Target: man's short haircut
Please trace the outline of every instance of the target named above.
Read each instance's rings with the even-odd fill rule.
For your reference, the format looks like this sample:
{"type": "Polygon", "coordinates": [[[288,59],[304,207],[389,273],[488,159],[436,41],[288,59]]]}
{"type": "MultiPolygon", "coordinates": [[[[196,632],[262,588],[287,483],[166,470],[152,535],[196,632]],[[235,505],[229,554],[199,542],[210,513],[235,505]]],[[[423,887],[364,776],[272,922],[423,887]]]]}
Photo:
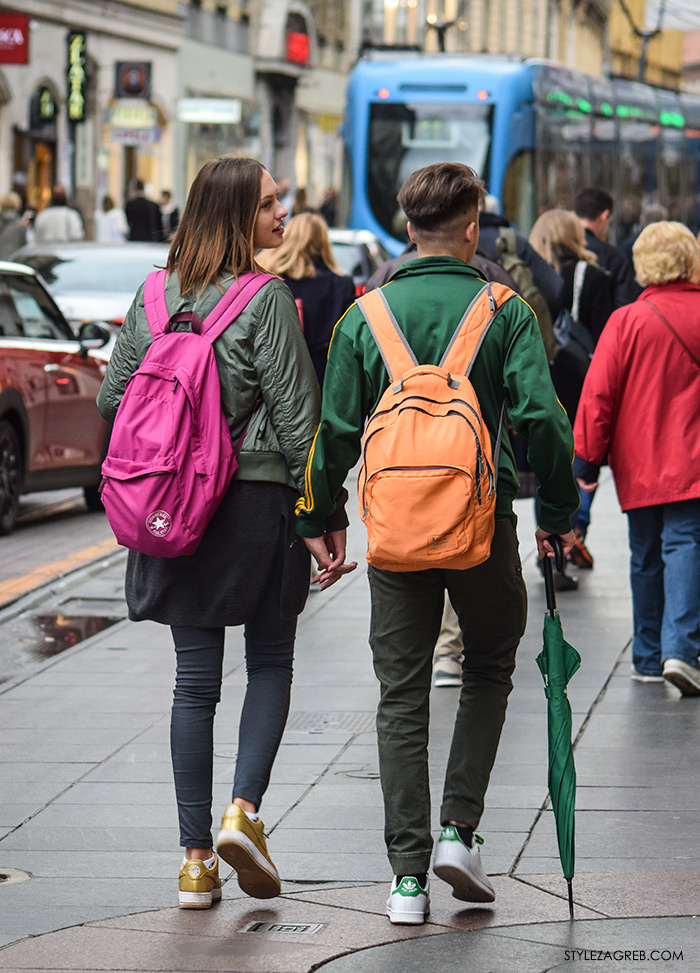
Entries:
{"type": "Polygon", "coordinates": [[[594,221],[606,210],[613,211],[613,198],[609,193],[602,189],[590,187],[580,191],[574,200],[573,207],[574,211],[579,218],[594,221]]]}
{"type": "Polygon", "coordinates": [[[437,163],[418,170],[411,174],[400,189],[397,199],[412,227],[419,232],[438,233],[459,218],[472,211],[478,211],[479,202],[485,195],[485,187],[483,182],[471,167],[459,163],[437,163]]]}

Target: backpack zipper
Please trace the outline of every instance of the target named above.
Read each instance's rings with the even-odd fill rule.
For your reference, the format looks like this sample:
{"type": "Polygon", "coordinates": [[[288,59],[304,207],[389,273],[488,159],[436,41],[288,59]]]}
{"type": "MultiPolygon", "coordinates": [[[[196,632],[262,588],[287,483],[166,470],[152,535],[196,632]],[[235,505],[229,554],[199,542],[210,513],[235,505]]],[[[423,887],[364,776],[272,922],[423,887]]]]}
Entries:
{"type": "MultiPolygon", "coordinates": [[[[477,455],[477,468],[476,489],[478,505],[482,505],[481,479],[482,473],[486,470],[489,481],[489,498],[495,488],[495,481],[493,471],[483,454],[477,431],[467,417],[455,410],[448,410],[445,417],[453,414],[464,420],[472,431],[474,437],[477,455]]],[[[386,467],[381,469],[388,470],[433,469],[450,469],[459,471],[459,468],[448,466],[435,466],[427,467],[386,467]]],[[[363,467],[366,471],[366,453],[370,440],[381,430],[377,429],[365,440],[363,451],[363,467]]],[[[366,477],[363,487],[363,506],[366,515],[368,509],[366,505],[366,487],[368,481],[366,477]]],[[[419,409],[415,406],[408,406],[408,408],[431,415],[427,410],[419,409]]],[[[394,409],[382,413],[383,416],[394,409]]],[[[423,401],[433,401],[422,398],[423,401]]],[[[470,408],[469,403],[463,403],[470,408]]],[[[379,415],[375,413],[372,418],[379,415]]]]}

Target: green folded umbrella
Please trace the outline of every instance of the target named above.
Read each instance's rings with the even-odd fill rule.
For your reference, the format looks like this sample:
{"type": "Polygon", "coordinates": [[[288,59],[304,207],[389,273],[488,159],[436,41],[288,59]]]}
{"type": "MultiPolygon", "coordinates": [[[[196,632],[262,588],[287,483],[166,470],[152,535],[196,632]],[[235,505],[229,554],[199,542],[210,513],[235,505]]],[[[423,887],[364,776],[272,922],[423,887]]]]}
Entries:
{"type": "Polygon", "coordinates": [[[551,559],[545,558],[545,584],[547,595],[547,611],[544,622],[542,651],[535,660],[544,678],[547,701],[549,767],[548,785],[556,826],[560,858],[564,876],[567,880],[570,917],[573,918],[573,898],[572,883],[575,860],[575,805],[576,775],[572,744],[572,716],[566,686],[581,664],[580,654],[564,638],[561,623],[554,598],[551,559]]]}

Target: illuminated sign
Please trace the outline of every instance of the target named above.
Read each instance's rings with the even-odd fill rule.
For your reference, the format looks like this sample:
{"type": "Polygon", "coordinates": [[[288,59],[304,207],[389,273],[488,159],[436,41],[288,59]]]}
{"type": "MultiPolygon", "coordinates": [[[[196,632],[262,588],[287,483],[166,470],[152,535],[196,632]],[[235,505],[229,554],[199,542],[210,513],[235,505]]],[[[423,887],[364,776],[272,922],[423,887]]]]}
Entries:
{"type": "Polygon", "coordinates": [[[237,124],[241,121],[242,113],[242,104],[240,99],[206,98],[185,98],[178,101],[177,106],[177,120],[187,123],[229,124],[237,124]]]}
{"type": "Polygon", "coordinates": [[[310,42],[308,26],[305,18],[301,13],[293,12],[287,16],[285,35],[285,59],[289,62],[301,65],[308,65],[310,61],[310,42]]]}
{"type": "Polygon", "coordinates": [[[0,14],[0,63],[9,64],[27,64],[29,59],[28,43],[29,39],[29,16],[25,14],[8,13],[4,12],[0,14]]]}
{"type": "Polygon", "coordinates": [[[56,103],[52,90],[42,85],[33,95],[30,100],[29,123],[30,130],[37,131],[50,131],[55,128],[56,110],[56,103]]]}
{"type": "Polygon", "coordinates": [[[308,65],[310,57],[310,48],[308,35],[304,33],[288,31],[286,35],[286,50],[285,57],[287,61],[303,65],[308,65]]]}
{"type": "Polygon", "coordinates": [[[67,71],[68,87],[67,109],[69,121],[73,123],[78,123],[84,121],[86,112],[85,95],[87,83],[86,66],[86,36],[84,32],[71,32],[68,36],[68,67],[67,71]]]}
{"type": "Polygon", "coordinates": [[[155,106],[139,103],[125,103],[121,102],[111,107],[110,112],[110,124],[117,127],[128,128],[153,128],[158,126],[158,112],[155,106]]]}

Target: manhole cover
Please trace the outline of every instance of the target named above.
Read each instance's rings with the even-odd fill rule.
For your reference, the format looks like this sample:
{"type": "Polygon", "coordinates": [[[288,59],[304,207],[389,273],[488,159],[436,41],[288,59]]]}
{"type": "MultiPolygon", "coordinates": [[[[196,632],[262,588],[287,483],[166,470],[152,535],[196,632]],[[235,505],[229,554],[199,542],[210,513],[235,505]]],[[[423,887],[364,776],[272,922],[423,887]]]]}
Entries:
{"type": "Polygon", "coordinates": [[[315,934],[324,928],[325,923],[278,923],[272,922],[254,921],[241,928],[238,932],[257,933],[268,933],[299,934],[308,935],[315,934]]]}
{"type": "Polygon", "coordinates": [[[360,770],[342,771],[336,772],[336,776],[341,776],[352,779],[375,780],[380,778],[380,772],[369,769],[358,769],[360,770]]]}
{"type": "Polygon", "coordinates": [[[375,725],[375,712],[344,712],[340,711],[328,712],[316,712],[302,711],[291,714],[287,723],[287,729],[318,733],[345,730],[353,732],[362,732],[374,730],[375,725]]]}

